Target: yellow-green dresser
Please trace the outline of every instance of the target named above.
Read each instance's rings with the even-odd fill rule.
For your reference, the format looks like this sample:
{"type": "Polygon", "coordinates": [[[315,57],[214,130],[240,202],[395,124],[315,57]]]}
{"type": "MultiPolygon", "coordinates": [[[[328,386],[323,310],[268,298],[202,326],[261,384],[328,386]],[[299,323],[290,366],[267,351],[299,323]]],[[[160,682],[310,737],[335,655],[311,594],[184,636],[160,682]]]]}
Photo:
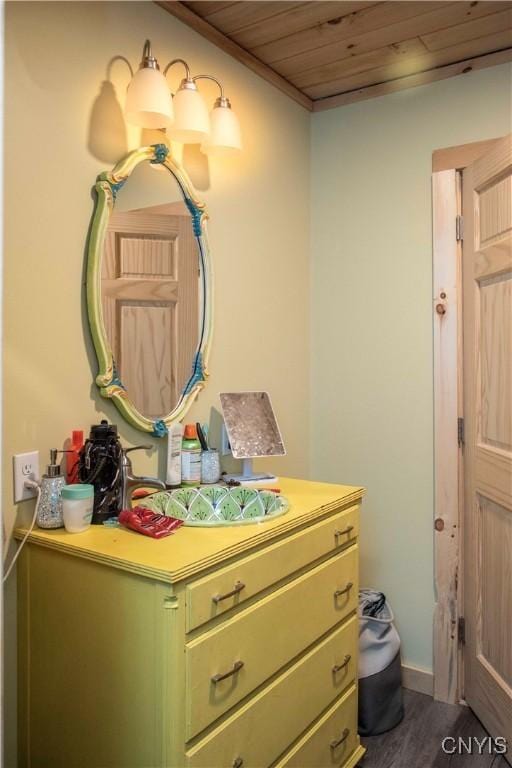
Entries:
{"type": "Polygon", "coordinates": [[[183,528],[159,542],[119,528],[96,526],[81,534],[34,529],[19,562],[19,684],[20,766],[43,768],[312,768],[356,766],[364,752],[357,734],[357,689],[358,509],[364,489],[281,478],[280,487],[291,503],[290,512],[267,523],[219,528],[183,528]]]}

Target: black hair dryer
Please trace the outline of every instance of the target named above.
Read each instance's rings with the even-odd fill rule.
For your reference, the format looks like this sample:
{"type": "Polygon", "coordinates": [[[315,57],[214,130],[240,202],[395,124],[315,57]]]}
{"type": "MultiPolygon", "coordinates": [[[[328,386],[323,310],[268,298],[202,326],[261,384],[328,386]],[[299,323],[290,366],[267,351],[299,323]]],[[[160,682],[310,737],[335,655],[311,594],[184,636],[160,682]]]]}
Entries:
{"type": "Polygon", "coordinates": [[[92,524],[100,524],[110,518],[118,515],[120,511],[122,491],[121,484],[121,466],[122,448],[118,437],[117,426],[110,424],[103,419],[100,424],[91,426],[90,434],[79,454],[78,474],[80,482],[92,484],[94,488],[94,500],[92,524]]]}

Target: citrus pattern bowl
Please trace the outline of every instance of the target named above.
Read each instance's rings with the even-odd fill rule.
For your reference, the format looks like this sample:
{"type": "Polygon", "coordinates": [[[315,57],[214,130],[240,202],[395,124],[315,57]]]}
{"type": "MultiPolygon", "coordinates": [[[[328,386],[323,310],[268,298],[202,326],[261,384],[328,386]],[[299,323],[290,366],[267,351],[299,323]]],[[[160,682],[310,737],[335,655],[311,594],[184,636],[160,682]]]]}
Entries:
{"type": "Polygon", "coordinates": [[[141,501],[140,505],[158,513],[184,520],[185,525],[209,527],[258,523],[273,519],[287,512],[289,504],[286,498],[274,492],[243,487],[231,488],[213,485],[196,488],[182,488],[171,491],[159,492],[141,501]]]}

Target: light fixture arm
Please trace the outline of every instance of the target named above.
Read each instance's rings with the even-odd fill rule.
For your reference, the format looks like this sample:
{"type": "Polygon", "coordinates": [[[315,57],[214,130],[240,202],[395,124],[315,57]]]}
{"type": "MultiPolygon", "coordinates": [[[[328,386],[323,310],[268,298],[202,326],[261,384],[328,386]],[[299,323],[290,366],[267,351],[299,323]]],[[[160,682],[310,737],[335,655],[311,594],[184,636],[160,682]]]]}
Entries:
{"type": "Polygon", "coordinates": [[[219,80],[213,76],[209,75],[202,74],[192,77],[194,82],[201,79],[206,79],[212,81],[216,83],[220,90],[220,99],[222,102],[226,102],[228,101],[225,96],[223,87],[219,80]]]}
{"type": "Polygon", "coordinates": [[[169,62],[164,69],[163,74],[166,75],[168,71],[173,65],[178,63],[183,65],[185,67],[186,75],[186,80],[188,81],[192,80],[189,66],[185,60],[180,58],[178,58],[169,62]]]}
{"type": "Polygon", "coordinates": [[[106,81],[111,81],[111,74],[113,66],[116,61],[123,61],[129,68],[132,79],[134,74],[131,64],[127,58],[121,55],[117,55],[112,57],[108,63],[107,67],[106,76],[106,81]]]}

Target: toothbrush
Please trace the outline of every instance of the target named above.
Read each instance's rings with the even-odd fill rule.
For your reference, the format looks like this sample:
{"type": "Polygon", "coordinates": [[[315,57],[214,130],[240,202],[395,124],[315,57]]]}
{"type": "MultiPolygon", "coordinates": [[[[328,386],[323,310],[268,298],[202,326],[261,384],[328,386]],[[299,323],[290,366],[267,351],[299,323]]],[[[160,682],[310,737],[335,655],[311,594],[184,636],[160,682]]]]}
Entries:
{"type": "Polygon", "coordinates": [[[196,421],[196,429],[198,438],[201,445],[201,449],[204,451],[208,450],[208,448],[206,440],[200,423],[196,421]]]}

